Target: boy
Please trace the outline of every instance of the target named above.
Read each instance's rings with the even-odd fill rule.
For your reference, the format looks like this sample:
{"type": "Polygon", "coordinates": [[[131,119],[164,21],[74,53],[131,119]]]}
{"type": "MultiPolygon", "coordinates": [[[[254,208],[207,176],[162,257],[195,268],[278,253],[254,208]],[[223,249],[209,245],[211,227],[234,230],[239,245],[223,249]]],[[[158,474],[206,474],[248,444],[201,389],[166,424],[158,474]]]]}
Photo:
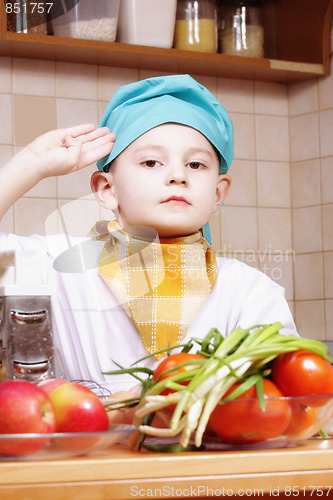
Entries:
{"type": "Polygon", "coordinates": [[[279,321],[285,326],[284,332],[297,334],[282,288],[263,274],[233,259],[216,258],[207,240],[202,236],[210,216],[219,209],[229,191],[230,179],[227,173],[233,157],[233,134],[231,122],[225,110],[212,94],[189,76],[181,75],[148,79],[120,88],[111,99],[97,131],[87,126],[46,134],[29,145],[0,172],[0,183],[5,189],[0,208],[3,212],[19,197],[43,177],[68,173],[98,159],[99,171],[92,175],[91,186],[99,203],[105,208],[115,212],[116,221],[96,224],[94,239],[73,239],[61,235],[44,238],[34,235],[28,238],[1,234],[0,244],[2,249],[17,248],[33,250],[40,255],[40,279],[53,286],[52,305],[57,368],[58,374],[70,379],[93,380],[114,392],[132,387],[133,381],[129,375],[110,377],[103,372],[114,369],[111,358],[125,367],[152,353],[143,363],[152,367],[161,355],[160,350],[192,337],[203,337],[211,327],[217,327],[225,337],[238,325],[243,327],[279,321]],[[82,256],[82,265],[77,265],[78,255],[82,256]],[[116,133],[117,139],[108,130],[116,133]]]}

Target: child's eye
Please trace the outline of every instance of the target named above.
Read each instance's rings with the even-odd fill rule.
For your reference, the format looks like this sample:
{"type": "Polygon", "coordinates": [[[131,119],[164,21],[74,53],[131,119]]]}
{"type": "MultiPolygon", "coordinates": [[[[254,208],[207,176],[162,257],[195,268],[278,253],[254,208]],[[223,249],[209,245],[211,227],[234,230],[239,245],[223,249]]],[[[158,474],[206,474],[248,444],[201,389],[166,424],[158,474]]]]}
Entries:
{"type": "Polygon", "coordinates": [[[143,165],[148,167],[151,168],[155,167],[161,164],[159,163],[161,162],[159,162],[155,160],[147,160],[143,162],[143,165]]]}
{"type": "Polygon", "coordinates": [[[204,165],[202,163],[198,162],[191,162],[187,164],[189,165],[188,166],[192,169],[194,170],[204,168],[204,165]]]}

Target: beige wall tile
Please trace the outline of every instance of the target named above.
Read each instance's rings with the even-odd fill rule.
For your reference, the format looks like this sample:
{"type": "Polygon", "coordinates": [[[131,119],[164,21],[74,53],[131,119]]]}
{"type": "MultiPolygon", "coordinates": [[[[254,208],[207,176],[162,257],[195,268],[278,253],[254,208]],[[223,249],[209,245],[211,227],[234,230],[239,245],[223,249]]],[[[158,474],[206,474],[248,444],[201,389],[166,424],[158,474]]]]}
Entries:
{"type": "Polygon", "coordinates": [[[260,255],[260,270],[270,277],[274,281],[280,285],[285,289],[285,296],[287,300],[292,300],[294,295],[293,272],[293,259],[291,255],[287,252],[279,252],[269,251],[266,253],[260,255]]]}
{"type": "Polygon", "coordinates": [[[58,200],[56,200],[56,208],[49,213],[46,217],[44,227],[45,225],[45,232],[44,234],[48,236],[50,235],[59,234],[61,230],[59,223],[58,210],[57,208],[58,200]]]}
{"type": "Polygon", "coordinates": [[[261,259],[260,253],[257,249],[247,250],[239,248],[232,247],[231,244],[223,241],[222,244],[218,250],[214,250],[217,257],[222,257],[230,259],[236,259],[248,265],[249,266],[259,270],[260,268],[260,257],[261,259]]]}
{"type": "Polygon", "coordinates": [[[272,115],[279,115],[288,116],[288,99],[287,86],[283,84],[279,84],[267,82],[263,82],[257,81],[255,84],[255,113],[259,114],[272,115]]]}
{"type": "Polygon", "coordinates": [[[219,256],[229,258],[236,259],[248,265],[249,266],[259,270],[260,268],[260,255],[257,250],[249,251],[242,250],[238,249],[239,250],[233,250],[227,245],[223,245],[220,252],[218,254],[219,256]]]}
{"type": "Polygon", "coordinates": [[[117,219],[116,218],[114,212],[110,210],[105,209],[101,207],[99,207],[99,220],[108,220],[108,221],[117,219]]]}
{"type": "Polygon", "coordinates": [[[57,62],[56,69],[56,93],[57,97],[84,99],[98,99],[97,66],[88,64],[76,64],[64,62],[57,62]]]}
{"type": "MultiPolygon", "coordinates": [[[[56,210],[57,203],[56,200],[37,198],[22,198],[16,201],[14,215],[15,213],[15,233],[24,236],[32,234],[38,234],[42,235],[46,234],[46,221],[50,214],[56,210]]],[[[56,228],[54,228],[54,232],[56,232],[56,228]]]]}
{"type": "Polygon", "coordinates": [[[301,300],[324,299],[323,270],[323,262],[322,253],[311,253],[309,254],[297,255],[295,259],[294,268],[295,298],[295,300],[301,300]]]}
{"type": "Polygon", "coordinates": [[[290,141],[291,161],[301,161],[319,157],[319,138],[318,113],[310,113],[305,115],[290,117],[290,141]]]}
{"type": "Polygon", "coordinates": [[[226,206],[221,209],[222,241],[222,246],[227,246],[232,250],[247,250],[256,251],[258,247],[257,208],[227,207],[226,206]]]}
{"type": "Polygon", "coordinates": [[[328,109],[333,107],[333,74],[326,76],[318,79],[318,87],[319,107],[320,110],[328,109]]]}
{"type": "Polygon", "coordinates": [[[56,128],[56,103],[54,98],[50,97],[43,97],[17,94],[13,95],[14,115],[14,129],[15,145],[25,145],[29,143],[38,136],[48,131],[56,128]]]}
{"type": "Polygon", "coordinates": [[[13,149],[11,145],[1,145],[0,143],[0,168],[4,165],[12,158],[13,154],[13,149]]]}
{"type": "Polygon", "coordinates": [[[332,126],[333,122],[333,109],[325,111],[320,111],[319,115],[320,135],[320,148],[321,156],[332,156],[333,154],[332,126]]]}
{"type": "Polygon", "coordinates": [[[333,251],[333,204],[322,205],[322,220],[323,242],[323,251],[333,251]]]}
{"type": "Polygon", "coordinates": [[[3,93],[11,93],[12,91],[12,60],[10,57],[0,56],[0,92],[3,93]]]}
{"type": "MultiPolygon", "coordinates": [[[[190,75],[202,85],[205,86],[218,100],[218,78],[213,76],[203,75],[190,75]]],[[[142,71],[139,72],[140,78],[141,80],[142,78],[142,71]]]]}
{"type": "Polygon", "coordinates": [[[322,203],[333,203],[333,156],[325,158],[321,158],[321,181],[322,199],[322,203]]]}
{"type": "Polygon", "coordinates": [[[211,216],[209,220],[209,225],[211,233],[212,243],[212,247],[214,251],[218,251],[221,247],[221,216],[220,209],[219,211],[211,216]]]}
{"type": "Polygon", "coordinates": [[[333,300],[325,300],[325,310],[326,334],[326,338],[325,340],[329,341],[333,341],[333,300]]]}
{"type": "Polygon", "coordinates": [[[27,197],[31,197],[36,198],[38,197],[43,198],[56,198],[57,196],[57,181],[55,177],[50,177],[52,178],[46,178],[41,181],[34,187],[23,196],[27,197]]]}
{"type": "Polygon", "coordinates": [[[99,123],[98,116],[98,106],[97,101],[82,100],[76,99],[69,99],[57,98],[56,102],[57,110],[57,127],[62,128],[70,127],[81,124],[86,123],[92,123],[96,125],[99,123]]]}
{"type": "Polygon", "coordinates": [[[55,62],[53,61],[41,60],[33,59],[13,58],[13,94],[19,94],[41,96],[55,96],[55,62]]]}
{"type": "Polygon", "coordinates": [[[234,160],[229,173],[232,181],[229,193],[225,203],[226,206],[256,206],[257,202],[257,188],[256,165],[254,161],[248,160],[234,160]]]}
{"type": "Polygon", "coordinates": [[[320,168],[320,163],[319,159],[310,160],[301,162],[293,163],[291,167],[291,196],[293,207],[301,207],[315,205],[319,205],[321,202],[320,168]]]}
{"type": "Polygon", "coordinates": [[[12,99],[12,96],[8,94],[0,94],[0,144],[4,144],[11,145],[13,140],[13,135],[12,131],[13,125],[12,99]]]}
{"type": "Polygon", "coordinates": [[[0,231],[7,233],[14,233],[14,207],[11,207],[6,213],[0,220],[0,231]]]}
{"type": "Polygon", "coordinates": [[[108,102],[106,101],[102,101],[98,102],[98,123],[99,123],[105,111],[108,104],[108,102]]]}
{"type": "Polygon", "coordinates": [[[295,83],[288,85],[289,106],[289,110],[290,116],[301,115],[301,114],[310,113],[314,112],[318,110],[318,105],[317,84],[315,80],[307,80],[295,83]]]}
{"type": "Polygon", "coordinates": [[[59,199],[58,204],[59,228],[60,231],[76,237],[81,236],[87,236],[94,225],[99,218],[99,207],[95,200],[86,200],[82,199],[76,200],[67,200],[59,199]]]}
{"type": "Polygon", "coordinates": [[[254,113],[254,82],[246,80],[239,80],[224,78],[219,78],[218,83],[218,99],[227,110],[229,112],[254,113]]]}
{"type": "Polygon", "coordinates": [[[325,299],[333,299],[333,252],[325,252],[324,254],[323,252],[324,266],[324,287],[325,299]]]}
{"type": "Polygon", "coordinates": [[[322,251],[322,234],[321,211],[320,205],[314,207],[298,208],[294,209],[292,214],[293,220],[293,242],[296,253],[301,253],[318,252],[322,251]]]}
{"type": "Polygon", "coordinates": [[[102,66],[99,66],[98,71],[98,99],[100,100],[109,101],[114,93],[119,87],[130,83],[139,80],[139,73],[137,69],[102,66]]]}
{"type": "Polygon", "coordinates": [[[304,337],[324,341],[326,337],[325,332],[325,318],[324,301],[320,300],[317,301],[313,300],[308,301],[295,301],[295,321],[299,334],[304,337]]]}
{"type": "Polygon", "coordinates": [[[286,117],[263,115],[258,115],[255,117],[256,131],[256,142],[257,158],[258,160],[271,161],[271,160],[285,162],[289,161],[289,135],[288,118],[286,117]]]}
{"type": "Polygon", "coordinates": [[[233,113],[229,113],[230,117],[233,123],[234,130],[235,152],[235,158],[238,159],[254,160],[256,155],[255,142],[255,131],[254,116],[249,114],[233,113]]]}
{"type": "Polygon", "coordinates": [[[270,249],[281,251],[286,250],[290,250],[292,246],[291,214],[289,209],[279,208],[258,208],[258,214],[259,250],[264,251],[270,249]]]}
{"type": "Polygon", "coordinates": [[[289,208],[291,203],[290,194],[290,170],[289,163],[275,162],[258,162],[257,165],[258,193],[258,206],[265,207],[282,207],[289,208]]]}
{"type": "Polygon", "coordinates": [[[292,315],[294,319],[295,315],[295,304],[293,300],[288,300],[288,304],[292,315]]]}
{"type": "Polygon", "coordinates": [[[60,176],[57,178],[58,188],[58,194],[59,198],[76,199],[84,197],[86,199],[95,199],[90,187],[90,179],[93,172],[97,170],[96,164],[90,165],[92,166],[87,167],[82,170],[75,172],[65,176],[60,176]]]}
{"type": "MultiPolygon", "coordinates": [[[[171,73],[166,70],[165,71],[153,70],[143,68],[139,68],[138,73],[138,80],[142,80],[146,79],[151,78],[168,75],[169,74],[176,74],[172,69],[170,65],[171,73]]],[[[204,78],[210,78],[209,76],[201,75],[204,78]]]]}

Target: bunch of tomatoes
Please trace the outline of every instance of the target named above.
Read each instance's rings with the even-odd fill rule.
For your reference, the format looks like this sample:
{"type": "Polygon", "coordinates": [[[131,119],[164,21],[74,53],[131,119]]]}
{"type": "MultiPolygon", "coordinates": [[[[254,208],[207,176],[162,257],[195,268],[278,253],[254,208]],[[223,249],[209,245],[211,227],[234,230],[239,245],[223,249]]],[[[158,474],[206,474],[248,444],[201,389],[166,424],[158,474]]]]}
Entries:
{"type": "MultiPolygon", "coordinates": [[[[243,392],[241,396],[232,400],[225,399],[241,384],[236,383],[228,390],[212,413],[207,427],[206,432],[217,436],[227,443],[251,443],[267,440],[282,435],[299,437],[316,422],[320,408],[333,398],[333,366],[321,356],[309,351],[301,349],[278,355],[266,371],[269,376],[263,377],[263,388],[265,403],[265,409],[259,403],[255,385],[243,392]]],[[[197,359],[205,359],[200,354],[178,353],[166,357],[157,367],[153,376],[153,380],[161,380],[177,374],[201,366],[192,363],[197,359]],[[185,365],[190,360],[192,364],[185,365]]],[[[173,391],[169,389],[165,389],[162,395],[173,391]]],[[[173,412],[174,406],[168,408],[168,412],[173,412]]]]}

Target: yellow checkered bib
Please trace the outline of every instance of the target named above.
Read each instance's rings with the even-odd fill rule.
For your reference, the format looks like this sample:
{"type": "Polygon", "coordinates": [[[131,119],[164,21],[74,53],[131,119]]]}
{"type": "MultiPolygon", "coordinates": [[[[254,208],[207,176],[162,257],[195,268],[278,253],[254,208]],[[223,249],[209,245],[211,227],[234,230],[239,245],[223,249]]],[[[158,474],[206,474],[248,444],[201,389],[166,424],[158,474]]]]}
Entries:
{"type": "MultiPolygon", "coordinates": [[[[155,353],[168,347],[180,343],[184,338],[188,328],[214,287],[217,271],[216,259],[213,251],[200,232],[187,236],[159,240],[158,236],[147,239],[131,235],[124,231],[116,221],[110,221],[107,228],[109,234],[102,251],[99,262],[99,273],[126,312],[132,319],[141,335],[145,349],[151,353],[155,353]]],[[[156,355],[159,359],[164,353],[156,355]]]]}

